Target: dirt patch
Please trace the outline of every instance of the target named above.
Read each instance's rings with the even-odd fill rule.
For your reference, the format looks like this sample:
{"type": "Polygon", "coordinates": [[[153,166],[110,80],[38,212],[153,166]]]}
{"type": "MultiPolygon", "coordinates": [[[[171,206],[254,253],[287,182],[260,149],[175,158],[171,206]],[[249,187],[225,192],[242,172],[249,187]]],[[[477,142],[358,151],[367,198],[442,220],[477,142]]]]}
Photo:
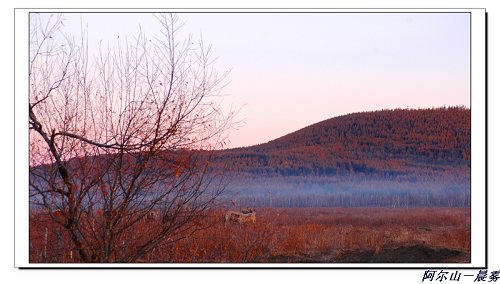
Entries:
{"type": "Polygon", "coordinates": [[[419,245],[406,246],[391,248],[384,248],[378,251],[342,250],[335,253],[319,254],[280,255],[275,256],[267,261],[271,263],[470,263],[470,254],[465,252],[446,248],[433,248],[418,244],[419,245]]]}
{"type": "Polygon", "coordinates": [[[300,254],[296,255],[278,255],[270,257],[266,262],[273,263],[332,263],[336,262],[333,254],[300,254]]]}
{"type": "Polygon", "coordinates": [[[345,251],[337,255],[335,262],[348,263],[466,263],[470,262],[470,254],[461,251],[445,248],[433,248],[422,245],[417,245],[393,248],[386,248],[376,254],[374,251],[345,251]]]}

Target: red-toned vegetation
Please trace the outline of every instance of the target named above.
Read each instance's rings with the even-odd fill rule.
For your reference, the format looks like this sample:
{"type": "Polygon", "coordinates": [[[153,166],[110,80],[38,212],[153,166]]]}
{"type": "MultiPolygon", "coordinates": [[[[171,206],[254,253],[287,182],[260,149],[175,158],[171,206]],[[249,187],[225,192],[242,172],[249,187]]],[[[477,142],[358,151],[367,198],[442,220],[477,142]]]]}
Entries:
{"type": "MultiPolygon", "coordinates": [[[[340,262],[346,255],[357,252],[367,251],[374,255],[382,254],[386,251],[409,246],[420,245],[430,248],[444,248],[461,252],[464,257],[449,262],[470,260],[470,208],[416,208],[408,209],[370,208],[289,208],[287,209],[258,209],[257,214],[257,223],[251,224],[225,223],[224,211],[213,212],[206,224],[206,228],[180,240],[167,240],[157,249],[143,257],[139,262],[176,263],[239,263],[258,262],[263,263],[286,262],[340,262]]],[[[63,230],[39,213],[33,213],[30,222],[30,262],[79,262],[78,254],[67,249],[64,243],[69,241],[63,230]]],[[[146,234],[153,229],[157,220],[145,219],[131,234],[146,234]]],[[[135,246],[126,239],[117,241],[123,253],[135,246]]],[[[404,258],[393,262],[406,262],[404,258]]]]}
{"type": "Polygon", "coordinates": [[[297,176],[365,175],[388,179],[404,175],[413,175],[420,178],[429,175],[439,175],[458,172],[466,176],[470,170],[470,148],[471,142],[470,109],[462,107],[449,107],[449,108],[385,110],[350,114],[329,119],[306,127],[266,143],[249,147],[225,150],[218,153],[214,164],[229,165],[231,170],[249,174],[297,176]]]}

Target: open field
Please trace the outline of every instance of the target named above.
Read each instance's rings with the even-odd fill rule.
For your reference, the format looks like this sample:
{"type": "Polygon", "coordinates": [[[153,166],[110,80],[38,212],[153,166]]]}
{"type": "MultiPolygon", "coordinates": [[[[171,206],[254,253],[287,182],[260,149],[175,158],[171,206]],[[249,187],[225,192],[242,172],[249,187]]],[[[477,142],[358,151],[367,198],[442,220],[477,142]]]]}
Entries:
{"type": "MultiPolygon", "coordinates": [[[[198,231],[186,238],[176,241],[168,240],[158,249],[144,257],[140,262],[175,263],[285,263],[308,262],[328,263],[337,262],[354,262],[358,263],[371,262],[415,263],[432,262],[470,262],[470,208],[288,208],[284,209],[260,208],[257,212],[256,224],[250,223],[241,224],[224,222],[224,211],[213,212],[206,224],[206,229],[198,231]]],[[[69,241],[69,237],[64,235],[57,224],[50,223],[41,214],[33,214],[30,223],[30,261],[35,263],[40,262],[79,262],[77,254],[66,249],[64,243],[69,241]]],[[[147,220],[130,233],[139,234],[147,234],[156,221],[147,220]]],[[[134,244],[119,240],[125,251],[134,244]]]]}

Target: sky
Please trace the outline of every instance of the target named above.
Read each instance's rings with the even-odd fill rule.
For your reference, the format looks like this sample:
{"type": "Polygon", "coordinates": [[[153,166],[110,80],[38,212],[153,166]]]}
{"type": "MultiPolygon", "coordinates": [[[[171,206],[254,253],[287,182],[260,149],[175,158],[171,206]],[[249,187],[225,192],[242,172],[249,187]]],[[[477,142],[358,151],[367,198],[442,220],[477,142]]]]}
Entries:
{"type": "MultiPolygon", "coordinates": [[[[243,120],[230,134],[228,147],[238,147],[264,143],[314,123],[340,115],[357,112],[397,108],[422,108],[460,105],[470,107],[469,52],[469,13],[183,13],[178,15],[185,36],[191,34],[196,39],[202,36],[205,44],[210,44],[215,58],[214,67],[222,73],[229,70],[228,84],[222,91],[224,108],[240,109],[236,120],[243,120]]],[[[148,37],[158,36],[160,28],[156,19],[149,13],[94,13],[78,14],[64,14],[64,31],[75,35],[79,34],[82,25],[87,27],[91,51],[101,40],[114,42],[118,36],[131,39],[142,29],[148,37]]]]}

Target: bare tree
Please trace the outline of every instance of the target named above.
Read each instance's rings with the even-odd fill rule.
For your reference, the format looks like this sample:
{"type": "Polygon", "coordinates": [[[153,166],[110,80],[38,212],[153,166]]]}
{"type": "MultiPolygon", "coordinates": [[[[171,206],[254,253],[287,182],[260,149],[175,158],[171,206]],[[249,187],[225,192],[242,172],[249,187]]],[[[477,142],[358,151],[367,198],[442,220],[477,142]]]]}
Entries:
{"type": "Polygon", "coordinates": [[[147,261],[146,256],[163,246],[188,236],[204,226],[203,220],[224,188],[224,183],[208,168],[212,150],[222,147],[227,130],[232,127],[234,112],[222,113],[220,93],[228,73],[218,74],[213,68],[209,50],[200,39],[195,45],[192,37],[179,40],[181,27],[175,14],[155,14],[162,31],[162,37],[148,39],[142,32],[131,41],[119,39],[110,47],[100,43],[98,55],[91,59],[85,29],[77,41],[70,35],[61,32],[63,20],[61,15],[42,16],[32,13],[30,20],[30,64],[29,69],[30,91],[29,114],[30,144],[30,210],[46,214],[65,231],[68,249],[75,252],[75,261],[90,262],[134,262],[147,261]]]}

